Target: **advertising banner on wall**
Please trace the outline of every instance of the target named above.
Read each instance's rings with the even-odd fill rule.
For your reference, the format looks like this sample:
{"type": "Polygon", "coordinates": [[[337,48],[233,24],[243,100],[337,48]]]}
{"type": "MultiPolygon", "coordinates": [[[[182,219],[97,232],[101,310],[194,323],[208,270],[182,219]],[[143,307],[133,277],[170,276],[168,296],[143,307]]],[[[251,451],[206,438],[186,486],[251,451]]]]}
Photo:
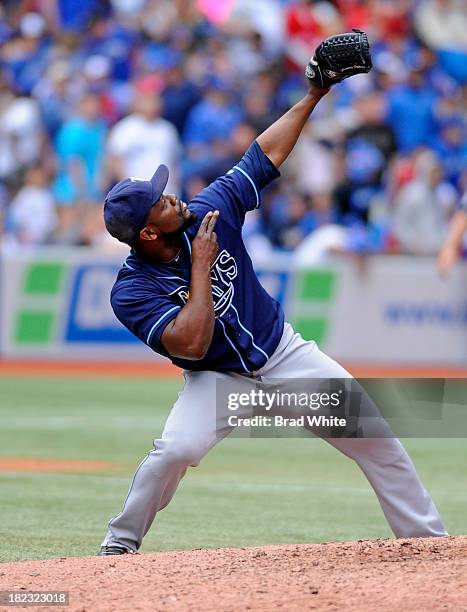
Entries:
{"type": "MultiPolygon", "coordinates": [[[[467,265],[457,267],[447,279],[439,279],[432,258],[394,257],[375,256],[359,260],[339,258],[324,268],[292,270],[290,259],[279,256],[257,266],[258,277],[270,294],[283,304],[287,318],[305,338],[315,340],[326,353],[348,363],[366,363],[439,365],[444,364],[464,366],[467,362],[467,265]]],[[[154,358],[155,354],[129,333],[114,316],[109,301],[110,291],[123,258],[119,255],[106,256],[84,249],[48,249],[34,253],[3,255],[0,260],[0,350],[3,357],[109,359],[154,358]]]]}
{"type": "MultiPolygon", "coordinates": [[[[0,259],[0,355],[18,358],[22,356],[30,358],[45,357],[96,359],[100,358],[122,360],[133,358],[157,358],[156,354],[145,346],[122,326],[113,313],[109,301],[111,289],[124,258],[118,255],[107,256],[83,249],[45,249],[33,254],[3,255],[0,259]]],[[[267,267],[258,270],[258,276],[271,295],[282,302],[286,300],[288,273],[280,259],[267,267]]]]}
{"type": "Polygon", "coordinates": [[[441,279],[437,274],[434,260],[430,258],[383,256],[374,256],[359,260],[340,259],[326,269],[296,270],[293,279],[292,297],[288,303],[288,316],[304,337],[316,340],[325,352],[344,362],[439,365],[446,364],[464,366],[467,362],[467,265],[458,266],[447,279],[441,279]]]}
{"type": "Polygon", "coordinates": [[[84,357],[119,356],[120,351],[126,355],[134,350],[148,352],[144,346],[140,348],[136,339],[116,320],[109,303],[110,292],[120,265],[114,258],[98,258],[80,250],[46,250],[32,256],[28,255],[3,256],[1,272],[1,345],[3,354],[11,356],[49,356],[77,357],[81,352],[84,357]]]}

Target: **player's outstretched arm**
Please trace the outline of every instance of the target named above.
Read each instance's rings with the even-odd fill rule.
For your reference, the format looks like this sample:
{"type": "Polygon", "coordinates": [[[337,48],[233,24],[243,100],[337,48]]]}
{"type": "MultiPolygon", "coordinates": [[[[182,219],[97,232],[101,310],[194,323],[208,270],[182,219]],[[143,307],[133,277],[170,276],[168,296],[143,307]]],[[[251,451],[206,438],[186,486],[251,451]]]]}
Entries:
{"type": "Polygon", "coordinates": [[[320,100],[329,90],[321,88],[311,84],[308,94],[268,128],[257,138],[257,142],[262,150],[277,168],[286,160],[294,147],[306,123],[314,109],[320,100]]]}
{"type": "Polygon", "coordinates": [[[214,229],[219,214],[218,210],[207,214],[202,221],[197,235],[192,244],[192,271],[189,298],[185,305],[178,314],[176,318],[167,325],[161,337],[162,343],[166,350],[171,356],[189,360],[199,360],[205,356],[211,343],[214,330],[215,318],[211,282],[211,266],[216,258],[218,249],[217,238],[214,229]]]}
{"type": "Polygon", "coordinates": [[[467,213],[463,210],[457,211],[452,220],[448,238],[439,253],[437,261],[438,272],[442,276],[447,275],[458,260],[463,237],[467,229],[467,213]]]}
{"type": "Polygon", "coordinates": [[[310,84],[310,88],[308,94],[257,138],[257,143],[277,168],[285,161],[295,145],[310,115],[321,98],[328,92],[330,87],[355,74],[370,72],[372,65],[368,37],[363,31],[353,29],[353,31],[329,37],[320,44],[315,51],[306,68],[305,74],[310,84]]]}

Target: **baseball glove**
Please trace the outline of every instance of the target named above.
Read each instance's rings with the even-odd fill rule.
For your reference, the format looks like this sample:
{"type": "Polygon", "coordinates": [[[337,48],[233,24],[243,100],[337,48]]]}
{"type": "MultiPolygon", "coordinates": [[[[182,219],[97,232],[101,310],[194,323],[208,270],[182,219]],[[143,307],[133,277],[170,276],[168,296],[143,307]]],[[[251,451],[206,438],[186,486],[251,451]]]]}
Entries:
{"type": "Polygon", "coordinates": [[[344,79],[359,73],[367,73],[372,69],[372,64],[367,34],[354,28],[352,32],[332,36],[323,41],[316,49],[306,68],[305,75],[311,83],[321,88],[328,88],[344,79]]]}

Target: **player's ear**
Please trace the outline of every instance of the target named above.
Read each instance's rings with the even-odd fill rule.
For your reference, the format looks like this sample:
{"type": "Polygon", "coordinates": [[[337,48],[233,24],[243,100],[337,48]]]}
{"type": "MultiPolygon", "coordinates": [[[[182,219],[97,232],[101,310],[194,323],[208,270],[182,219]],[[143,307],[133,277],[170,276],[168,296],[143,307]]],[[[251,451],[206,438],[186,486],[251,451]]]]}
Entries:
{"type": "Polygon", "coordinates": [[[159,237],[154,226],[150,225],[146,225],[140,232],[139,236],[141,240],[155,240],[159,237]]]}

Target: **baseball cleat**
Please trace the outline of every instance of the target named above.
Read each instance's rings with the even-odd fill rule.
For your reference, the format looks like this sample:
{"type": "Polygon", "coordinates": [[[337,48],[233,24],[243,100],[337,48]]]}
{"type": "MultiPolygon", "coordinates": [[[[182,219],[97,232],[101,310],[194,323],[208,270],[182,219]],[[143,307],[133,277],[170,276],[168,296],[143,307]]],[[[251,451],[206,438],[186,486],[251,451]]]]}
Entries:
{"type": "Polygon", "coordinates": [[[128,554],[138,554],[137,552],[127,548],[118,546],[102,546],[97,556],[110,556],[128,554]]]}

